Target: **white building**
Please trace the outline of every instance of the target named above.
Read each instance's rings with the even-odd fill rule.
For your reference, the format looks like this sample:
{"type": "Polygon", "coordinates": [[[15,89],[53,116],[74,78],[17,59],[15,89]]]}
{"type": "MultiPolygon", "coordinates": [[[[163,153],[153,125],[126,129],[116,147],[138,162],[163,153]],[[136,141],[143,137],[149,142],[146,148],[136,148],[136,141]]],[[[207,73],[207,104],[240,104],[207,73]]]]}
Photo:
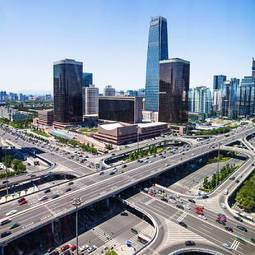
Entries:
{"type": "Polygon", "coordinates": [[[1,106],[0,109],[0,118],[4,118],[9,120],[12,121],[20,121],[29,119],[31,116],[31,114],[26,112],[21,111],[17,111],[19,110],[4,106],[1,106]]]}
{"type": "Polygon", "coordinates": [[[85,115],[98,114],[99,94],[99,89],[94,86],[96,85],[91,85],[88,87],[83,87],[82,90],[82,95],[83,105],[82,103],[83,109],[83,115],[85,115]]]}

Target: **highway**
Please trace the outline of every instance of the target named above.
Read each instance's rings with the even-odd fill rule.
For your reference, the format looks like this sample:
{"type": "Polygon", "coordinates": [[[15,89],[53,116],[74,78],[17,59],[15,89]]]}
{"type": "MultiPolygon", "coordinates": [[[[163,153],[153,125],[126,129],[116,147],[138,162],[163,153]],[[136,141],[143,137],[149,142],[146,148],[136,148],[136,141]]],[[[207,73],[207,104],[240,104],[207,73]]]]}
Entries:
{"type": "MultiPolygon", "coordinates": [[[[74,209],[71,203],[74,197],[80,197],[83,203],[82,203],[81,207],[83,207],[96,202],[119,192],[142,181],[157,175],[179,164],[212,151],[216,145],[220,142],[227,144],[235,140],[254,132],[255,128],[250,128],[250,129],[238,132],[229,137],[225,137],[223,136],[215,142],[207,143],[196,147],[182,154],[175,155],[165,159],[161,159],[157,161],[147,164],[142,163],[141,166],[120,174],[111,176],[105,179],[101,175],[102,179],[90,185],[86,186],[84,185],[76,190],[72,191],[57,198],[44,202],[39,202],[27,208],[22,206],[15,206],[21,211],[12,216],[12,222],[17,222],[21,223],[21,226],[15,229],[10,236],[1,239],[1,244],[4,245],[22,235],[46,224],[53,221],[57,218],[74,212],[74,209]]],[[[86,176],[73,181],[78,183],[88,180],[89,176],[86,176]]],[[[10,227],[10,223],[0,228],[3,231],[10,227]]],[[[4,216],[1,209],[1,218],[4,216]]]]}
{"type": "MultiPolygon", "coordinates": [[[[177,221],[181,221],[187,224],[187,228],[193,232],[201,236],[215,244],[219,247],[222,247],[223,254],[229,254],[250,255],[254,254],[254,246],[247,242],[243,242],[239,239],[237,239],[235,235],[222,229],[222,228],[215,224],[214,214],[209,213],[207,214],[208,220],[203,220],[199,218],[191,211],[184,211],[164,202],[158,200],[144,193],[140,193],[128,199],[128,203],[131,205],[133,204],[143,209],[148,213],[162,217],[178,224],[177,221]],[[233,249],[230,251],[222,246],[224,242],[229,242],[233,249]]],[[[162,237],[156,240],[153,245],[157,249],[162,241],[162,237]]],[[[146,247],[142,254],[146,254],[146,247]]],[[[241,238],[243,233],[238,233],[241,238]]],[[[164,225],[161,221],[161,227],[164,225]]],[[[157,252],[161,255],[160,251],[157,252]]],[[[168,232],[165,229],[164,232],[168,232]]],[[[250,234],[254,234],[254,231],[250,234]]],[[[148,248],[151,249],[151,247],[148,248]]]]}

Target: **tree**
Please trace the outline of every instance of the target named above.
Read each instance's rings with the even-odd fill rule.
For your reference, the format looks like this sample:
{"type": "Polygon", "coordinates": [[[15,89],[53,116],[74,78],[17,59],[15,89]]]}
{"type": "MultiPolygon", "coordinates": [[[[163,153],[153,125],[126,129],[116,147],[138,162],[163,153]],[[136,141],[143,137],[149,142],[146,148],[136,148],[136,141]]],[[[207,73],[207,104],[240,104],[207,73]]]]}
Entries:
{"type": "Polygon", "coordinates": [[[208,181],[208,177],[206,176],[203,181],[203,187],[206,189],[208,189],[208,183],[209,185],[208,181]]]}

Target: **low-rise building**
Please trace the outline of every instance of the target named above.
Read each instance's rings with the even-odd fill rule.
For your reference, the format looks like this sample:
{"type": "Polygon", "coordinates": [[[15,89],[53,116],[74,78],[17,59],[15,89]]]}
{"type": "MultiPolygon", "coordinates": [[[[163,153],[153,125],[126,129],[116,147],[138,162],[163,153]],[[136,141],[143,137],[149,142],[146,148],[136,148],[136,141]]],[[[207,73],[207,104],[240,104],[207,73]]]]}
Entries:
{"type": "Polygon", "coordinates": [[[37,122],[39,125],[52,126],[53,122],[53,109],[48,109],[46,110],[42,110],[38,111],[38,120],[37,122]]]}
{"type": "Polygon", "coordinates": [[[94,138],[104,142],[118,145],[131,143],[136,141],[154,137],[158,136],[169,131],[168,124],[163,122],[151,123],[128,124],[128,123],[115,122],[115,123],[99,125],[98,129],[98,133],[93,135],[94,138]]]}
{"type": "Polygon", "coordinates": [[[27,112],[21,111],[16,110],[18,109],[14,109],[10,107],[4,106],[0,106],[0,118],[4,118],[9,120],[12,121],[22,121],[27,120],[31,118],[32,114],[27,112]]]}

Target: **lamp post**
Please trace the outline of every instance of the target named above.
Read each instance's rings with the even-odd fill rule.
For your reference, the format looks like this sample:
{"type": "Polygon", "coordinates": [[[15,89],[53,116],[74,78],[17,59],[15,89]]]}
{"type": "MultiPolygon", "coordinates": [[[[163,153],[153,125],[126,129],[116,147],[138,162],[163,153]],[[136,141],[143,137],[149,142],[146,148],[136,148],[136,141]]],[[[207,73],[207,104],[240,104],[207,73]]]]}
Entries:
{"type": "Polygon", "coordinates": [[[78,255],[78,208],[81,204],[81,200],[80,198],[76,198],[72,201],[72,205],[74,205],[76,209],[76,247],[77,245],[76,250],[76,254],[78,255]]]}

